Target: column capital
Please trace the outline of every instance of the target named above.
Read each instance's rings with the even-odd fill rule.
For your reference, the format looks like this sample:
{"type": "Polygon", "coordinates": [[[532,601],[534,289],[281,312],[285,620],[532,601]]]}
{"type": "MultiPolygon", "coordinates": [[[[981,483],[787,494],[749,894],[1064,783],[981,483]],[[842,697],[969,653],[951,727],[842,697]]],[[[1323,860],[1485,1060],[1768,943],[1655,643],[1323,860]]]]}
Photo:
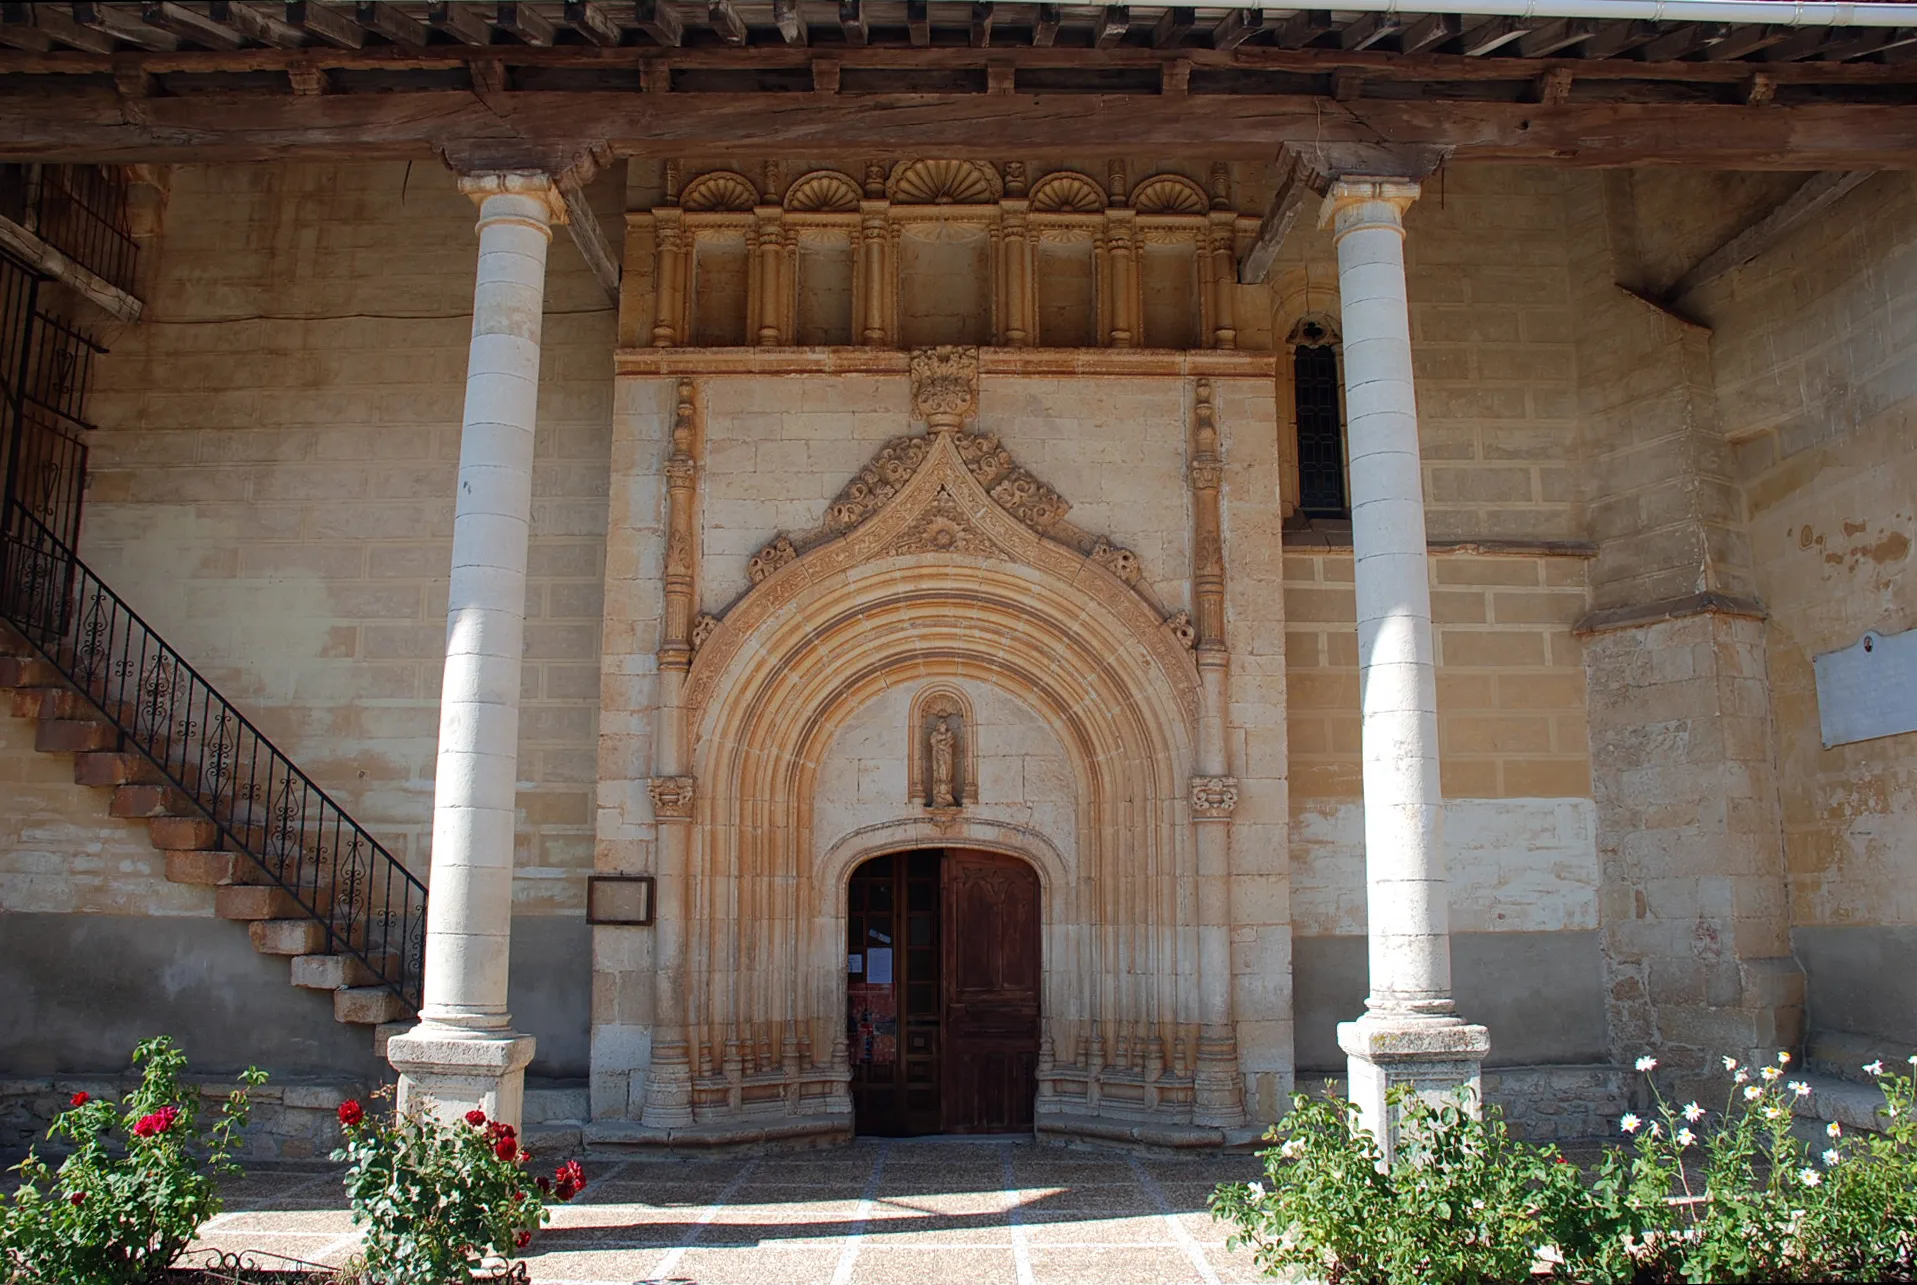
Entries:
{"type": "Polygon", "coordinates": [[[544,224],[565,224],[568,218],[564,195],[556,177],[543,171],[503,170],[462,174],[458,180],[459,190],[484,211],[487,200],[502,196],[523,198],[529,205],[521,217],[537,217],[536,211],[544,210],[544,224]]]}
{"type": "Polygon", "coordinates": [[[1421,194],[1421,186],[1417,182],[1400,178],[1355,176],[1335,180],[1328,186],[1320,210],[1318,222],[1320,227],[1332,225],[1335,239],[1360,228],[1387,227],[1402,233],[1402,215],[1421,194]]]}

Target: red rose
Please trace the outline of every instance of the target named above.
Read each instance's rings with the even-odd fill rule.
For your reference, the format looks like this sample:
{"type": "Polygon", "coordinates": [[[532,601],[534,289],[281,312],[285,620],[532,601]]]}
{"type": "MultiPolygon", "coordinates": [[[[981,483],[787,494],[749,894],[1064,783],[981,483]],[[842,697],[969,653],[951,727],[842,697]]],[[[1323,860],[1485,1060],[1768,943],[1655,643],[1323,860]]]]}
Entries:
{"type": "Polygon", "coordinates": [[[180,1110],[175,1106],[169,1105],[157,1112],[144,1116],[135,1124],[133,1131],[137,1137],[153,1137],[167,1132],[177,1120],[180,1110]]]}
{"type": "Polygon", "coordinates": [[[70,1100],[70,1107],[77,1108],[85,1105],[91,1100],[89,1094],[82,1091],[73,1094],[70,1100]]]}
{"type": "Polygon", "coordinates": [[[69,1197],[70,1203],[76,1207],[80,1206],[86,1199],[86,1193],[83,1191],[72,1193],[69,1197]]]}
{"type": "Polygon", "coordinates": [[[515,1240],[515,1248],[524,1248],[529,1244],[532,1237],[530,1231],[522,1230],[517,1233],[515,1240]]]}
{"type": "Polygon", "coordinates": [[[469,1125],[480,1126],[486,1124],[487,1118],[483,1110],[475,1108],[465,1113],[465,1120],[469,1125]]]}
{"type": "Polygon", "coordinates": [[[562,1178],[577,1190],[584,1190],[587,1185],[587,1180],[580,1163],[577,1159],[569,1161],[558,1170],[556,1176],[562,1178]]]}
{"type": "Polygon", "coordinates": [[[548,1195],[552,1194],[553,1188],[551,1181],[543,1176],[535,1178],[536,1186],[543,1195],[548,1195]]]}
{"type": "Polygon", "coordinates": [[[510,1137],[502,1137],[495,1143],[494,1152],[501,1161],[512,1161],[517,1153],[517,1145],[514,1139],[510,1137]]]}
{"type": "Polygon", "coordinates": [[[352,1127],[357,1125],[364,1119],[364,1111],[362,1105],[356,1100],[350,1099],[341,1103],[337,1109],[337,1115],[340,1124],[345,1127],[352,1127]]]}

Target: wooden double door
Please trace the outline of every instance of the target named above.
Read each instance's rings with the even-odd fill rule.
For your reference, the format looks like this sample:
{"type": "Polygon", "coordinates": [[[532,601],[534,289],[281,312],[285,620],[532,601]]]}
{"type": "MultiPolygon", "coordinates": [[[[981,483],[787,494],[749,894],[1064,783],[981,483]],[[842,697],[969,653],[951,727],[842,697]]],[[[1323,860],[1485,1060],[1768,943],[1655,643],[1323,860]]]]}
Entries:
{"type": "Polygon", "coordinates": [[[856,1128],[861,1135],[898,1136],[937,1133],[1027,1132],[1032,1128],[1040,1029],[1040,885],[1032,867],[1014,858],[968,849],[919,849],[872,858],[854,872],[848,889],[847,1024],[856,1128]]]}

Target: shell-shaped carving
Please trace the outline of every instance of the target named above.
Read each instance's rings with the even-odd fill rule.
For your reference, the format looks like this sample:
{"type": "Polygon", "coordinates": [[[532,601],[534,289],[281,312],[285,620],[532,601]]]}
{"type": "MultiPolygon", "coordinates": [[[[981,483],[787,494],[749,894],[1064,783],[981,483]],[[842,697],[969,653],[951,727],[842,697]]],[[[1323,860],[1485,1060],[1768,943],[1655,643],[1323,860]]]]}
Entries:
{"type": "Polygon", "coordinates": [[[830,169],[809,172],[794,182],[787,191],[783,207],[790,212],[816,213],[834,213],[857,212],[862,193],[859,185],[847,175],[830,169]]]}
{"type": "Polygon", "coordinates": [[[1135,187],[1132,197],[1132,206],[1140,215],[1204,215],[1210,208],[1209,198],[1203,189],[1193,181],[1178,175],[1163,174],[1149,178],[1135,187]]]}
{"type": "Polygon", "coordinates": [[[680,207],[689,212],[705,213],[716,212],[748,212],[760,201],[757,189],[745,176],[733,171],[715,171],[701,175],[685,185],[680,196],[680,207]]]}
{"type": "Polygon", "coordinates": [[[919,205],[962,204],[983,204],[997,201],[1003,193],[1003,183],[997,171],[985,162],[954,160],[920,160],[901,166],[894,171],[887,185],[887,195],[893,203],[919,205]]]}
{"type": "Polygon", "coordinates": [[[1083,214],[1101,212],[1106,206],[1106,196],[1103,188],[1087,175],[1073,171],[1060,171],[1046,175],[1030,190],[1031,210],[1038,213],[1060,213],[1083,214]]]}

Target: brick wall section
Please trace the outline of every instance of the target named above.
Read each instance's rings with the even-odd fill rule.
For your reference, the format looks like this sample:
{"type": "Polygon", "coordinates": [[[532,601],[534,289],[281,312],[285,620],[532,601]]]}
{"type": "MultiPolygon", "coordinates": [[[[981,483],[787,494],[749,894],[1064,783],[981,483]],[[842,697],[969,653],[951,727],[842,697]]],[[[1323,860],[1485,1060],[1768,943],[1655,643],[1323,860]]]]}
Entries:
{"type": "MultiPolygon", "coordinates": [[[[108,581],[317,780],[417,871],[426,868],[453,501],[475,253],[472,207],[437,166],[274,164],[176,170],[146,322],[111,335],[94,398],[93,472],[82,551],[108,581]]],[[[552,249],[538,435],[521,734],[520,905],[530,911],[577,913],[590,862],[613,314],[562,229],[552,249]]]]}
{"type": "MultiPolygon", "coordinates": [[[[1570,628],[1585,612],[1585,558],[1434,555],[1430,564],[1438,665],[1437,682],[1442,781],[1447,798],[1588,797],[1590,772],[1581,649],[1570,628]]],[[[1318,800],[1361,798],[1359,675],[1351,555],[1291,549],[1284,555],[1292,799],[1294,811],[1318,800]]]]}
{"type": "Polygon", "coordinates": [[[1876,175],[1752,264],[1705,287],[1690,303],[1715,328],[1712,349],[1724,423],[1746,499],[1759,591],[1770,615],[1767,637],[1792,922],[1800,925],[1917,926],[1917,733],[1823,749],[1811,658],[1853,644],[1865,630],[1893,632],[1917,627],[1917,455],[1910,447],[1917,428],[1917,185],[1908,174],[1876,175]]]}

